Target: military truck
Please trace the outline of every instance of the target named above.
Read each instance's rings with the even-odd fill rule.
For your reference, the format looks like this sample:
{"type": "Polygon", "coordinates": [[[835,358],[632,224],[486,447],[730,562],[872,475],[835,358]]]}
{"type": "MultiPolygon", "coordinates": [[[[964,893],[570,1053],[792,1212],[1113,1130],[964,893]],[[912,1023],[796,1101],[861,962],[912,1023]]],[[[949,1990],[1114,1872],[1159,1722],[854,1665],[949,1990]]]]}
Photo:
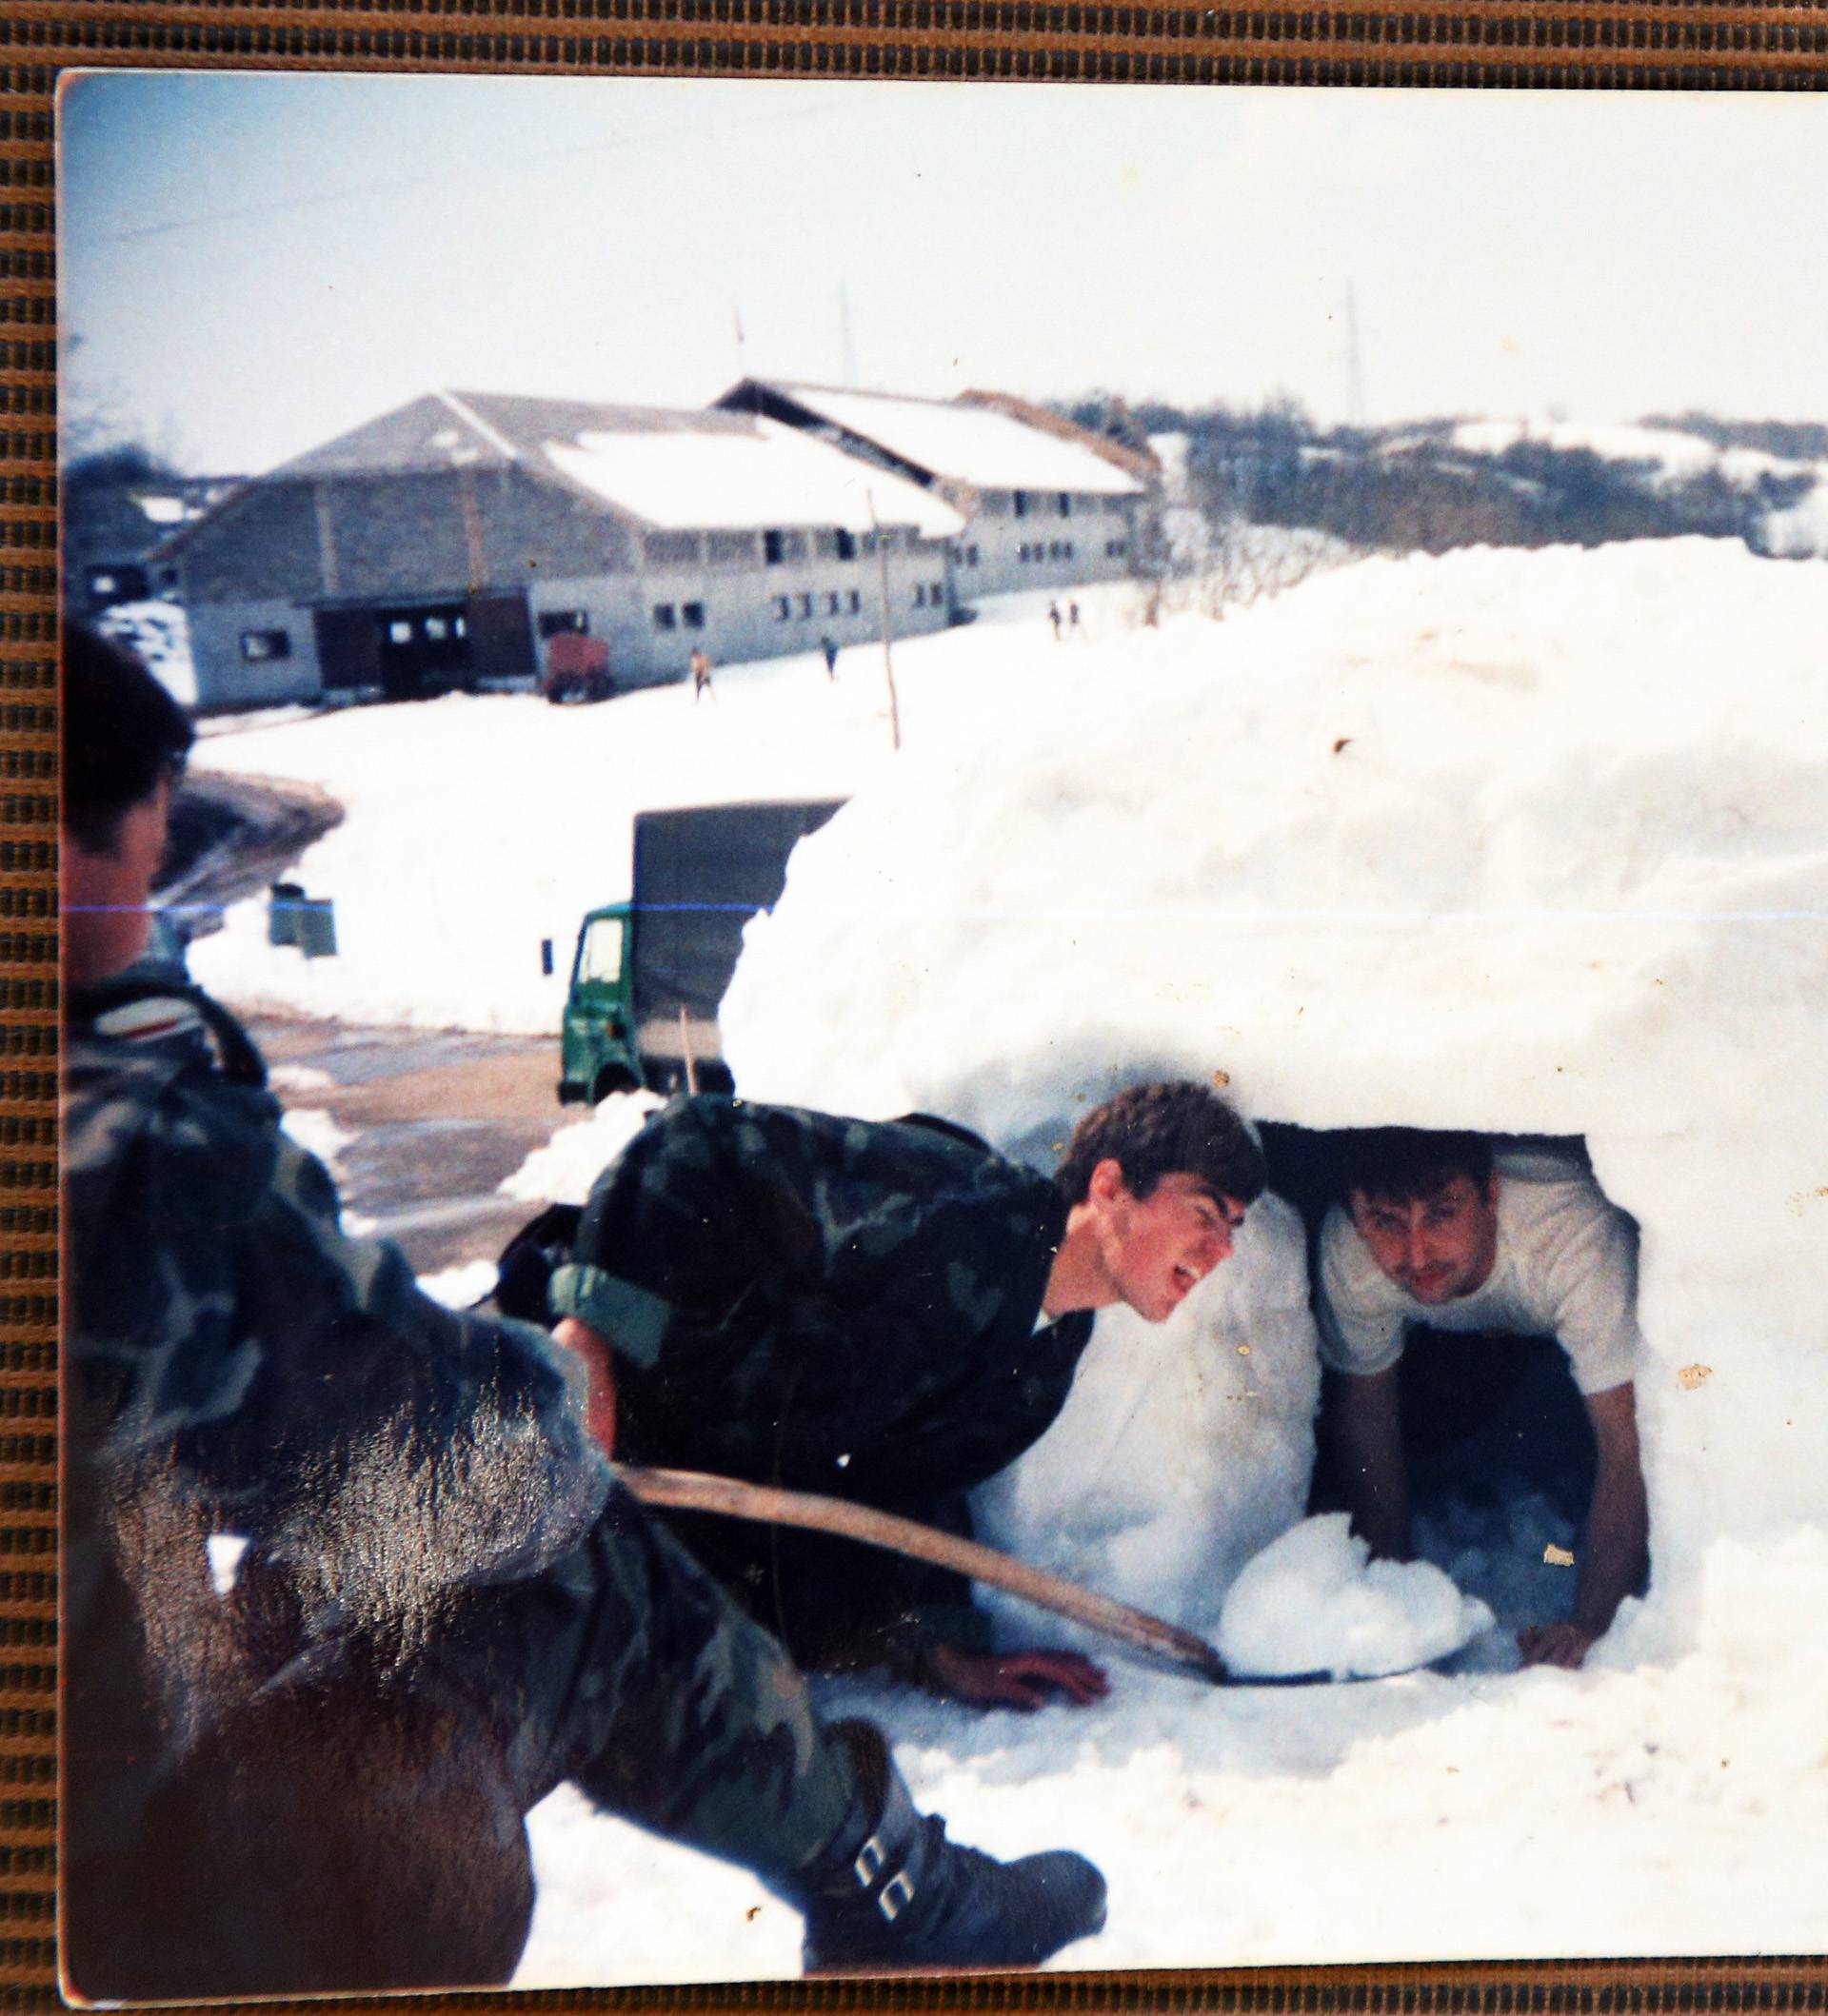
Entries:
{"type": "Polygon", "coordinates": [[[825,824],[844,800],[744,802],[640,813],[634,820],[632,899],[590,910],[580,928],[563,1022],[560,1099],[594,1103],[614,1091],[732,1090],[716,1017],[739,956],[744,926],[756,912],[772,907],[784,889],[788,857],[797,841],[825,824]]]}

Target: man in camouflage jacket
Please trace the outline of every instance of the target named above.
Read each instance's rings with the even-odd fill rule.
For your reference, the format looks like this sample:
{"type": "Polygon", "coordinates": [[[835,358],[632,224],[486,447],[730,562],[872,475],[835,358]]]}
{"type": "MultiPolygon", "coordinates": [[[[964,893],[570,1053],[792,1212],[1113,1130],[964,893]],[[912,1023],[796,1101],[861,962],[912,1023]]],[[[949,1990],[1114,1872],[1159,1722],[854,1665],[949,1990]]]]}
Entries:
{"type": "Polygon", "coordinates": [[[880,1736],[862,1724],[822,1727],[787,1657],[621,1489],[590,1431],[585,1368],[538,1328],[452,1314],[420,1295],[397,1249],[345,1236],[329,1176],[282,1134],[257,1053],[231,1018],[175,972],[146,963],[147,905],[190,725],[131,656],[71,625],[64,660],[67,1004],[63,1952],[67,1986],[84,1999],[169,1999],[491,1983],[508,1977],[526,1937],[533,1892],[524,1813],[563,1778],[615,1813],[750,1868],[805,1915],[809,1967],[1029,1965],[1103,1923],[1103,1884],[1088,1862],[1062,1852],[1003,1866],[947,1842],[941,1822],[916,1814],[880,1736]]]}
{"type": "MultiPolygon", "coordinates": [[[[1230,1249],[1230,1235],[1264,1181],[1260,1153],[1230,1109],[1202,1086],[1179,1082],[1133,1089],[1085,1116],[1053,1181],[999,1156],[964,1130],[925,1118],[876,1124],[712,1096],[678,1101],[656,1117],[596,1181],[568,1264],[554,1273],[548,1297],[562,1337],[599,1367],[599,1392],[612,1394],[616,1453],[632,1462],[703,1470],[844,1498],[968,1532],[965,1495],[1037,1441],[1063,1406],[1097,1308],[1121,1300],[1160,1321],[1230,1249]]],[[[806,1666],[883,1663],[969,1701],[1032,1709],[1050,1688],[1082,1704],[1105,1691],[1102,1671],[1078,1654],[1020,1651],[995,1656],[964,1579],[833,1536],[685,1513],[672,1515],[690,1550],[806,1666]]]]}

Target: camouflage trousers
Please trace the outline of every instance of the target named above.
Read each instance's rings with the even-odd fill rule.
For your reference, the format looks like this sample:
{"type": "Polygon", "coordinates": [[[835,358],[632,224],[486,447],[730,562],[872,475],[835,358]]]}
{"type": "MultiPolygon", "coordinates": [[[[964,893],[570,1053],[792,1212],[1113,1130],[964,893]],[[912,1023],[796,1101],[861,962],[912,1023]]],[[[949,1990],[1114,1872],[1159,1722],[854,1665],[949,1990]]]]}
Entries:
{"type": "Polygon", "coordinates": [[[335,1674],[268,1687],[174,1761],[148,1809],[140,1849],[91,1858],[67,1871],[67,1967],[88,1998],[169,1999],[492,1984],[507,1979],[525,1943],[534,1893],[524,1813],[567,1778],[609,1812],[785,1884],[838,1834],[857,1788],[850,1751],[815,1721],[803,1681],[777,1643],[740,1611],[664,1530],[619,1488],[583,1544],[533,1579],[471,1594],[447,1628],[408,1660],[341,1661],[335,1674]]]}

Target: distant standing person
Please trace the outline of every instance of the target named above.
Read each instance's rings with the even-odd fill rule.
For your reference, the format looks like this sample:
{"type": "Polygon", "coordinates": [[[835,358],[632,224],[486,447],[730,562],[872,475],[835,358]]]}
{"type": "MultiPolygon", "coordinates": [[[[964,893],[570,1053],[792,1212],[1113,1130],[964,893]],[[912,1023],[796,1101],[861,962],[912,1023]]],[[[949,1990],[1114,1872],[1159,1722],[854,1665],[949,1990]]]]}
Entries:
{"type": "Polygon", "coordinates": [[[695,647],[688,662],[693,683],[695,703],[704,693],[712,692],[712,662],[702,647],[695,647]]]}
{"type": "Polygon", "coordinates": [[[1052,628],[1055,641],[1060,642],[1062,636],[1062,615],[1057,602],[1050,600],[1047,610],[1047,617],[1052,628]]]}
{"type": "Polygon", "coordinates": [[[1081,633],[1082,626],[1080,606],[1076,600],[1069,600],[1067,621],[1069,632],[1076,634],[1081,633]]]}
{"type": "Polygon", "coordinates": [[[822,637],[821,643],[828,678],[835,680],[835,669],[840,648],[835,640],[826,635],[822,637]]]}
{"type": "Polygon", "coordinates": [[[1505,1338],[1553,1337],[1560,1344],[1592,1428],[1597,1459],[1570,1620],[1528,1627],[1519,1633],[1524,1663],[1578,1667],[1648,1572],[1648,1518],[1635,1409],[1635,1373],[1643,1350],[1637,1318],[1638,1229],[1582,1168],[1495,1156],[1489,1136],[1388,1129],[1370,1131],[1346,1152],[1342,1202],[1332,1209],[1321,1229],[1316,1312],[1344,1490],[1356,1525],[1378,1555],[1406,1560],[1411,1554],[1408,1452],[1398,1375],[1412,1327],[1465,1334],[1465,1352],[1503,1350],[1505,1338]]]}

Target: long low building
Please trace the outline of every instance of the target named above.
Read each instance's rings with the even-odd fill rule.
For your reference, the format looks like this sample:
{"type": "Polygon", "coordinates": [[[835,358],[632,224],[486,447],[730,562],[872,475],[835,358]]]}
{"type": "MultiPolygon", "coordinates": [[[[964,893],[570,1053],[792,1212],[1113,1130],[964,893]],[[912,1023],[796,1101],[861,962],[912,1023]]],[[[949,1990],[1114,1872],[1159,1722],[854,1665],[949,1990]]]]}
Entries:
{"type": "Polygon", "coordinates": [[[682,679],[697,648],[716,662],[766,658],[817,647],[936,630],[956,618],[952,563],[966,519],[935,489],[765,416],[719,409],[686,412],[447,390],[423,396],[244,484],[165,544],[155,557],[189,616],[200,706],[248,706],[374,691],[392,697],[536,680],[547,640],[568,630],[602,639],[618,686],[682,679]]]}
{"type": "Polygon", "coordinates": [[[749,378],[742,381],[716,402],[722,408],[788,425],[919,485],[956,507],[966,523],[953,548],[958,592],[965,600],[1031,588],[1056,589],[1124,577],[1132,568],[1136,512],[1161,474],[1152,459],[1009,395],[969,391],[951,401],[749,378]]]}

